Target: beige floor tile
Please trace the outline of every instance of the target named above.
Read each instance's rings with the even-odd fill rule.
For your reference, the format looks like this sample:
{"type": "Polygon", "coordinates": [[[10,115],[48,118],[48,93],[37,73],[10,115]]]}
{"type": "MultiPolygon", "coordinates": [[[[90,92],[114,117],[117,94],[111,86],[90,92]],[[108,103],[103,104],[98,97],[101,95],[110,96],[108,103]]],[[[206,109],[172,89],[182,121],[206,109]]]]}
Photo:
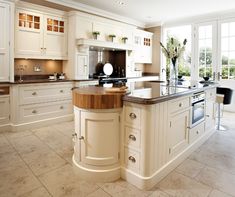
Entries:
{"type": "Polygon", "coordinates": [[[19,153],[23,159],[29,166],[36,175],[39,175],[57,168],[62,166],[66,164],[66,161],[53,151],[45,144],[40,140],[36,137],[31,135],[32,136],[25,136],[27,137],[12,140],[12,142],[16,149],[19,153]]]}
{"type": "Polygon", "coordinates": [[[51,197],[51,196],[48,192],[44,187],[39,187],[41,188],[38,188],[29,192],[26,193],[22,195],[19,196],[21,197],[51,197]]]}
{"type": "Polygon", "coordinates": [[[42,182],[52,195],[56,197],[64,197],[64,196],[68,197],[73,196],[77,196],[81,197],[86,196],[100,188],[94,183],[87,182],[82,180],[81,179],[77,173],[76,175],[76,173],[71,165],[67,165],[58,169],[40,176],[39,177],[42,182]]]}
{"type": "Polygon", "coordinates": [[[34,130],[34,134],[37,136],[45,143],[63,158],[70,163],[72,163],[72,157],[74,149],[73,150],[72,141],[72,137],[65,136],[56,130],[51,127],[48,127],[46,133],[44,129],[44,131],[38,130],[34,130]]]}
{"type": "Polygon", "coordinates": [[[200,182],[208,185],[219,190],[229,194],[235,196],[235,175],[230,174],[213,168],[206,167],[197,175],[196,180],[200,181],[200,182]]]}
{"type": "Polygon", "coordinates": [[[110,197],[110,195],[101,189],[99,189],[94,192],[88,195],[87,197],[110,197]]]}
{"type": "Polygon", "coordinates": [[[229,195],[217,190],[212,190],[212,191],[209,196],[210,197],[231,197],[233,196],[229,195]]]}
{"type": "Polygon", "coordinates": [[[75,131],[74,125],[74,121],[69,121],[71,122],[66,122],[59,124],[53,125],[54,128],[64,135],[70,137],[72,137],[72,135],[75,131]]]}
{"type": "Polygon", "coordinates": [[[224,137],[223,135],[216,133],[205,143],[201,146],[201,149],[206,150],[211,152],[220,154],[235,158],[234,149],[235,151],[235,139],[232,139],[228,137],[224,137]]]}
{"type": "Polygon", "coordinates": [[[99,184],[104,191],[108,193],[112,196],[116,197],[131,196],[137,196],[135,197],[142,196],[148,196],[152,194],[154,192],[152,191],[147,191],[141,190],[137,188],[129,183],[125,181],[120,179],[121,180],[119,180],[115,182],[109,183],[99,184]]]}
{"type": "Polygon", "coordinates": [[[176,172],[172,172],[158,184],[157,185],[162,191],[170,195],[175,196],[188,197],[188,196],[207,197],[211,190],[211,188],[194,180],[194,179],[189,178],[176,172]]]}
{"type": "Polygon", "coordinates": [[[162,191],[158,189],[159,190],[154,191],[149,197],[174,197],[170,195],[166,193],[165,193],[162,191]]]}
{"type": "Polygon", "coordinates": [[[10,157],[13,155],[9,154],[10,158],[16,160],[8,161],[12,163],[6,164],[5,163],[6,167],[5,168],[1,168],[0,173],[0,194],[3,196],[18,196],[24,193],[28,192],[41,186],[40,182],[36,179],[36,178],[20,158],[17,158],[17,155],[14,155],[14,157],[10,157]]]}
{"type": "Polygon", "coordinates": [[[32,132],[28,130],[24,131],[12,132],[9,132],[5,133],[5,136],[9,139],[13,139],[23,137],[30,135],[32,135],[32,132]]]}
{"type": "Polygon", "coordinates": [[[235,158],[225,155],[217,153],[215,153],[202,149],[201,151],[197,153],[193,153],[189,158],[191,159],[207,165],[212,167],[215,168],[235,174],[235,158]]]}
{"type": "Polygon", "coordinates": [[[176,170],[178,172],[192,178],[196,177],[196,175],[206,166],[204,165],[203,164],[193,160],[187,159],[177,167],[176,170]]]}

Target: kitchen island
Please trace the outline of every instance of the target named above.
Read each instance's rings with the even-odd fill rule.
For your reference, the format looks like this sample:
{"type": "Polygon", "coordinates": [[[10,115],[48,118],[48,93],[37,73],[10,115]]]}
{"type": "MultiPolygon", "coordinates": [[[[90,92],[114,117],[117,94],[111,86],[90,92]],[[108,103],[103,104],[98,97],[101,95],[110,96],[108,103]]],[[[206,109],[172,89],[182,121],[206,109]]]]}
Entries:
{"type": "MultiPolygon", "coordinates": [[[[90,179],[95,179],[99,181],[112,181],[121,177],[131,183],[142,189],[148,189],[152,187],[178,165],[208,138],[214,132],[216,107],[215,102],[216,85],[200,84],[199,83],[187,85],[183,84],[179,84],[172,86],[167,85],[158,81],[153,81],[149,82],[142,82],[130,84],[129,93],[121,97],[123,105],[118,108],[108,109],[85,109],[74,106],[75,116],[75,150],[73,160],[81,176],[90,179]],[[204,116],[196,124],[192,124],[192,120],[196,113],[192,104],[193,98],[197,98],[198,93],[203,99],[200,112],[204,116]]],[[[77,88],[73,93],[80,92],[77,88]]]]}

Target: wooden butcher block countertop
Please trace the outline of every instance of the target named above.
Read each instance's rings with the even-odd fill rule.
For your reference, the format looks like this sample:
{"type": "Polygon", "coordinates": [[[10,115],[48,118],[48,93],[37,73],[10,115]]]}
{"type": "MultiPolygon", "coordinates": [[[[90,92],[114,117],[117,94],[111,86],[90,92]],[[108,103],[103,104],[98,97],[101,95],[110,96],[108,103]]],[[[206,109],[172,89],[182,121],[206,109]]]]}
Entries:
{"type": "Polygon", "coordinates": [[[122,97],[126,94],[126,89],[122,88],[109,88],[97,86],[89,86],[85,87],[77,88],[73,89],[73,105],[74,105],[80,108],[87,109],[108,109],[121,108],[123,105],[122,97]]]}

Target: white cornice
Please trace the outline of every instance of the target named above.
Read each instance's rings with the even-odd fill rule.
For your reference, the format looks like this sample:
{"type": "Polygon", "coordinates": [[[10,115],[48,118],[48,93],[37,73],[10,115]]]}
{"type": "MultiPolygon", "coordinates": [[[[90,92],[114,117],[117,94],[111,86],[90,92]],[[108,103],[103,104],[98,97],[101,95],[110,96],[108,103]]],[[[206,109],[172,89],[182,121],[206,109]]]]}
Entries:
{"type": "Polygon", "coordinates": [[[72,8],[75,10],[77,10],[89,13],[107,18],[109,18],[118,21],[122,22],[136,26],[144,28],[145,26],[145,24],[136,20],[126,17],[115,14],[101,9],[95,8],[91,6],[90,6],[80,3],[69,0],[44,0],[48,2],[57,4],[72,8]]]}

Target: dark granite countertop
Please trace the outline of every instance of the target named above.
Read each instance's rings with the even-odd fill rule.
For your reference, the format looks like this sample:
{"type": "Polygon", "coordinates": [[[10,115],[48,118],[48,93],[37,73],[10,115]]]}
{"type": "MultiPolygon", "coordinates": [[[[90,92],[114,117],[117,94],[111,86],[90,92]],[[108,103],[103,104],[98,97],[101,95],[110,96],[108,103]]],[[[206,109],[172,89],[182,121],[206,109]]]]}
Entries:
{"type": "Polygon", "coordinates": [[[158,103],[170,100],[175,98],[192,94],[198,92],[213,88],[218,86],[218,84],[216,83],[201,83],[190,81],[180,81],[175,84],[169,84],[163,83],[159,81],[148,81],[146,82],[133,82],[131,85],[130,93],[125,95],[123,98],[123,102],[124,101],[141,104],[147,104],[145,105],[158,103]]]}

